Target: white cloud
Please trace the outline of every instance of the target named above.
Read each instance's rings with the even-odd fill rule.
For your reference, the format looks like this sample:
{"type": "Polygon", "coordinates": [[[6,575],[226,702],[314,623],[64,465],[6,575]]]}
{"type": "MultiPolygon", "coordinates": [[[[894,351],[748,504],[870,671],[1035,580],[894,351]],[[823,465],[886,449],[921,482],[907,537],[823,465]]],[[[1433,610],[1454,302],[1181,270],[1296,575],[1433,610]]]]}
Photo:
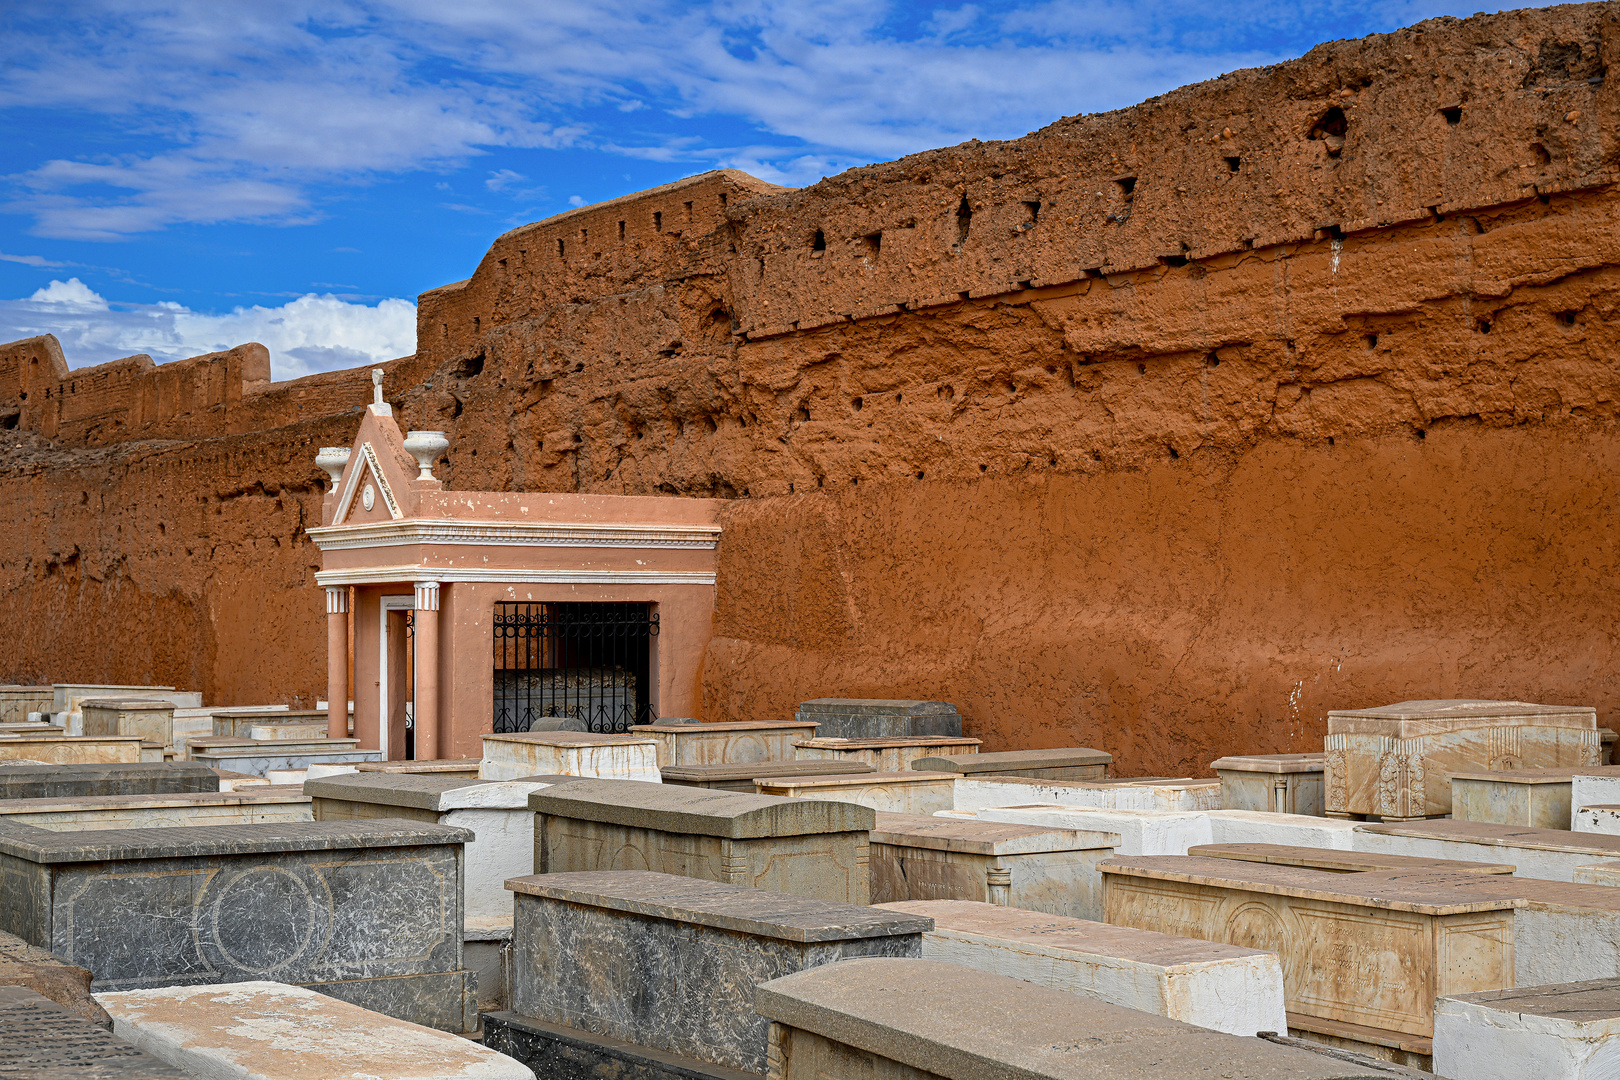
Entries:
{"type": "Polygon", "coordinates": [[[0,261],[10,262],[40,268],[59,268],[66,264],[49,260],[41,256],[35,255],[17,255],[0,252],[0,261]]]}
{"type": "Polygon", "coordinates": [[[58,337],[70,366],[83,367],[142,352],[161,362],[218,351],[254,340],[269,347],[274,378],[279,380],[397,358],[415,352],[415,305],[403,299],[385,299],[373,305],[347,302],[329,294],[301,296],[278,307],[239,307],[223,314],[198,313],[172,302],[145,305],[110,302],[75,277],[66,281],[54,280],[24,300],[0,301],[0,342],[51,332],[58,337]]]}

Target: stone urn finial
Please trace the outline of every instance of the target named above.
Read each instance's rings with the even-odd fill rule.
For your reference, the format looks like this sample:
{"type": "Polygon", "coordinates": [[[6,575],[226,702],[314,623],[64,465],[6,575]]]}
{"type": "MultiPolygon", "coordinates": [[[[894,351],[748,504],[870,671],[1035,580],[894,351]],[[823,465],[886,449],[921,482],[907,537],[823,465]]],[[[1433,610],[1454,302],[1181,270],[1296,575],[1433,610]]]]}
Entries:
{"type": "Polygon", "coordinates": [[[322,447],[316,457],[316,464],[330,475],[334,488],[340,480],[351,455],[351,449],[347,447],[322,447]]]}
{"type": "Polygon", "coordinates": [[[419,480],[434,480],[432,467],[437,458],[449,448],[449,442],[444,431],[409,431],[403,445],[405,450],[410,453],[417,459],[420,469],[419,480]]]}

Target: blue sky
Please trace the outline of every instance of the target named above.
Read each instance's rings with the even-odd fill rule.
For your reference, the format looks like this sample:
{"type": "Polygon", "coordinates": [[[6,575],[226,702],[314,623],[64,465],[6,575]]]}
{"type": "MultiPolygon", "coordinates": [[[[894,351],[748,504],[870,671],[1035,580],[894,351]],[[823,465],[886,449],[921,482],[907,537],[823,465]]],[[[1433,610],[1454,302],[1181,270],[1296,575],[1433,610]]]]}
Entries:
{"type": "Polygon", "coordinates": [[[861,0],[735,2],[511,3],[494,0],[173,0],[0,5],[0,131],[6,151],[0,185],[0,341],[55,331],[74,367],[144,351],[163,361],[257,339],[270,346],[277,379],[391,358],[414,349],[414,296],[468,275],[495,236],[516,225],[715,167],[737,167],[777,183],[801,185],[850,167],[973,138],[1014,138],[1063,116],[1112,109],[1223,72],[1300,56],[1317,42],[1390,30],[1437,14],[1469,15],[1474,7],[1435,0],[1257,0],[1242,4],[1108,0],[1040,0],[930,5],[861,0]]]}

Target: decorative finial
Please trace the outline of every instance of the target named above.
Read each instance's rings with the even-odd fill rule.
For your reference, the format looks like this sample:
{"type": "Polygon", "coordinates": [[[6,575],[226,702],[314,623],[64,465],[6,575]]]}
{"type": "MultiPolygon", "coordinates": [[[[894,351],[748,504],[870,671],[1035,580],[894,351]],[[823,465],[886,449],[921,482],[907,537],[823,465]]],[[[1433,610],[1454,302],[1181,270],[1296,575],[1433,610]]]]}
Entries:
{"type": "Polygon", "coordinates": [[[383,368],[374,368],[371,374],[371,377],[374,388],[374,397],[373,404],[377,405],[381,405],[385,404],[383,396],[382,385],[385,373],[383,368]]]}

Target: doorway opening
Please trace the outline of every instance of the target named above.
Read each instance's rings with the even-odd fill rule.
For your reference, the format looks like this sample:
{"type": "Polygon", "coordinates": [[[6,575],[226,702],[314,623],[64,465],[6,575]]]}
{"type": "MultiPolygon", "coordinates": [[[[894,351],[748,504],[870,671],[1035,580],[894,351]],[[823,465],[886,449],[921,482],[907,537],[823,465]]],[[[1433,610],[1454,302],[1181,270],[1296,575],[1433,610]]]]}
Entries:
{"type": "Polygon", "coordinates": [[[650,688],[651,650],[659,631],[658,616],[647,603],[499,603],[494,610],[494,733],[526,732],[537,719],[564,718],[580,721],[588,731],[621,734],[635,724],[657,721],[650,688]]]}

